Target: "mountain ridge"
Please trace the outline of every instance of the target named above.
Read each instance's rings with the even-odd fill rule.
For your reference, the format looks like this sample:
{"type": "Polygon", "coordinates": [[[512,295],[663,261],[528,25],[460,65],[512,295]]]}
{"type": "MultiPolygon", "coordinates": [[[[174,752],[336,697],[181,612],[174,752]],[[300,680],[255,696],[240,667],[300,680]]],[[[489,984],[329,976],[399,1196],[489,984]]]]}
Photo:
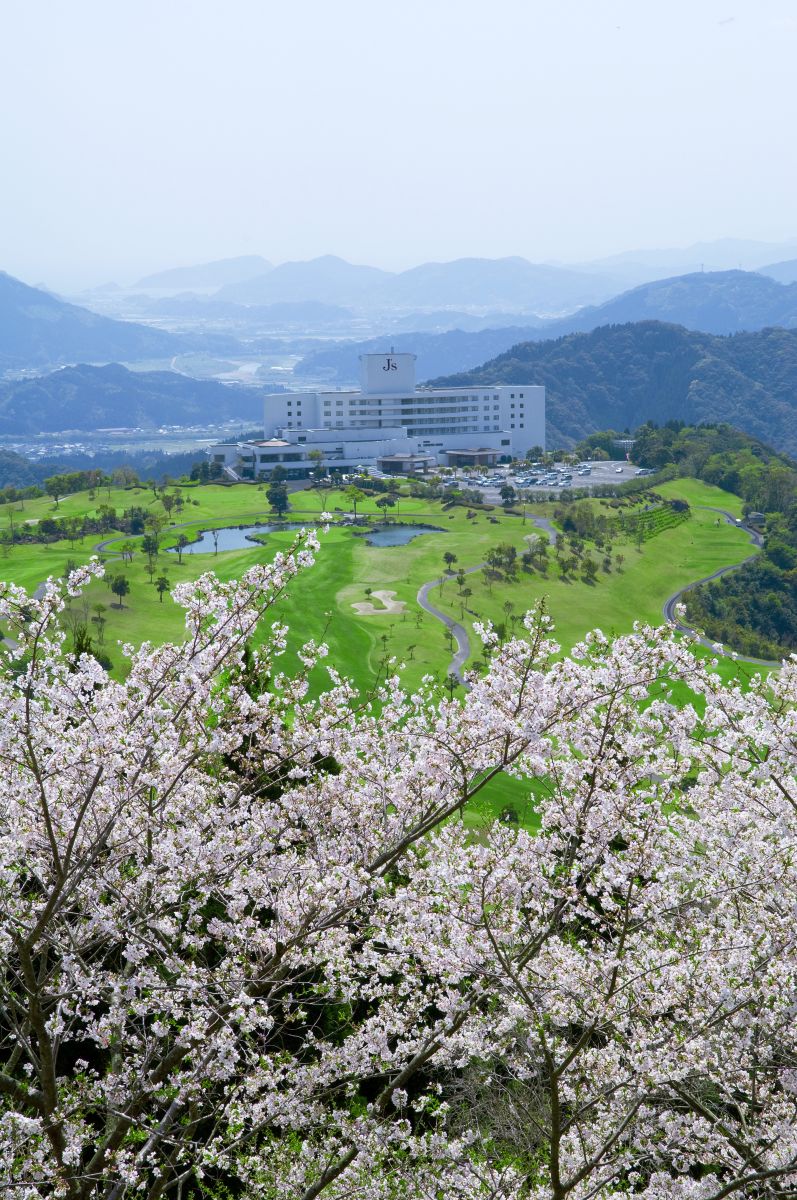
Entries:
{"type": "MultiPolygon", "coordinates": [[[[485,356],[497,355],[519,341],[542,341],[576,332],[588,332],[597,327],[654,319],[700,332],[722,335],[744,330],[753,331],[775,326],[797,327],[797,285],[784,285],[760,274],[740,271],[698,273],[640,285],[600,305],[588,307],[557,321],[539,321],[473,332],[458,330],[436,333],[409,332],[389,335],[398,348],[418,353],[418,376],[448,374],[477,367],[485,356]]],[[[357,354],[384,349],[385,337],[355,342],[340,343],[309,352],[293,371],[299,377],[326,377],[332,384],[346,386],[357,380],[357,354]]]]}
{"type": "Polygon", "coordinates": [[[88,431],[104,428],[131,427],[157,428],[163,424],[218,423],[235,419],[262,424],[264,390],[224,384],[218,381],[193,379],[175,372],[133,372],[117,363],[100,366],[80,364],[61,368],[51,374],[30,379],[0,382],[0,434],[28,434],[76,429],[88,431]]]}
{"type": "Polygon", "coordinates": [[[132,290],[152,288],[159,290],[189,290],[193,288],[219,288],[228,284],[244,281],[257,275],[264,274],[273,269],[273,264],[258,254],[209,261],[204,263],[167,269],[147,275],[135,283],[132,290]]]}
{"type": "Polygon", "coordinates": [[[34,288],[0,270],[0,371],[40,367],[50,367],[82,361],[107,362],[169,357],[194,349],[211,349],[228,353],[239,346],[235,338],[217,334],[174,334],[147,326],[100,315],[40,289],[34,288]]]}
{"type": "Polygon", "coordinates": [[[705,334],[655,320],[600,327],[588,333],[572,333],[550,341],[519,343],[476,369],[428,381],[438,387],[476,387],[488,384],[534,383],[546,386],[548,445],[572,445],[589,433],[608,428],[635,428],[649,420],[661,423],[674,418],[691,424],[725,422],[793,455],[797,454],[797,330],[774,329],[723,336],[705,334]]]}

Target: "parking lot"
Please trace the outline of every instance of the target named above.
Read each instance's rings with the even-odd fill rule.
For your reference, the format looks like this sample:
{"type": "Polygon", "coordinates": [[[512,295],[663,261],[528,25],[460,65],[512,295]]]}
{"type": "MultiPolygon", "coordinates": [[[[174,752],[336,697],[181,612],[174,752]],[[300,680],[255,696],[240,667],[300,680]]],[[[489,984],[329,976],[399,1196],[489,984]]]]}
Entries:
{"type": "Polygon", "coordinates": [[[487,503],[500,503],[500,489],[506,482],[520,492],[548,493],[555,497],[566,489],[574,488],[591,490],[596,487],[622,483],[638,477],[638,469],[635,465],[623,460],[584,463],[577,466],[569,466],[559,463],[549,468],[531,468],[512,471],[505,467],[492,468],[479,475],[472,471],[458,473],[458,482],[465,486],[481,491],[487,503]]]}

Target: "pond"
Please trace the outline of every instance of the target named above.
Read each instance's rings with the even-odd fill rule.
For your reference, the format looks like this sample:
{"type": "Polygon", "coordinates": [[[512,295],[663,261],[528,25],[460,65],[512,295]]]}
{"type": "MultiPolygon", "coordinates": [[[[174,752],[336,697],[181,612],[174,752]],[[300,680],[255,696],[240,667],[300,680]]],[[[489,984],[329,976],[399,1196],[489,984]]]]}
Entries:
{"type": "Polygon", "coordinates": [[[443,533],[444,531],[435,527],[404,524],[393,524],[369,531],[366,538],[368,544],[379,547],[401,546],[409,543],[412,539],[426,534],[443,533]]]}
{"type": "MultiPolygon", "coordinates": [[[[208,553],[221,552],[246,548],[250,549],[256,544],[254,535],[265,534],[279,530],[295,530],[305,527],[302,523],[290,522],[273,522],[242,527],[230,527],[218,529],[214,531],[201,531],[199,538],[191,541],[185,547],[183,553],[208,553]],[[214,541],[214,533],[217,537],[218,547],[214,541]]],[[[168,553],[177,553],[177,547],[169,547],[168,553]]],[[[190,536],[188,530],[185,536],[190,536]]]]}
{"type": "MultiPolygon", "coordinates": [[[[293,522],[273,522],[240,527],[230,527],[201,531],[199,537],[188,542],[183,551],[184,554],[221,552],[250,548],[258,542],[256,536],[282,530],[295,530],[305,527],[307,523],[293,522]],[[217,539],[217,547],[214,541],[214,534],[217,539]]],[[[445,532],[434,527],[404,524],[390,524],[368,531],[366,538],[368,544],[379,547],[385,547],[406,545],[414,538],[427,534],[445,532]]],[[[168,553],[177,553],[177,547],[169,547],[168,553]]],[[[186,530],[186,536],[190,536],[190,532],[186,530]]]]}

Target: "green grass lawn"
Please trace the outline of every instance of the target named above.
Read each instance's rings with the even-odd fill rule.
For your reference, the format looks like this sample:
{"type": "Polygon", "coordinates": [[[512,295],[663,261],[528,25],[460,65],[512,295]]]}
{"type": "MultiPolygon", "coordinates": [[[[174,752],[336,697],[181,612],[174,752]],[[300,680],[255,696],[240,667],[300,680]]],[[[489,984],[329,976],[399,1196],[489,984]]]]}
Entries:
{"type": "Polygon", "coordinates": [[[656,492],[667,499],[684,499],[692,506],[708,506],[722,509],[737,517],[742,517],[742,501],[740,497],[714,486],[692,478],[685,478],[671,481],[656,487],[656,492]]]}
{"type": "MultiPolygon", "coordinates": [[[[469,521],[461,507],[445,513],[439,503],[402,497],[389,520],[421,520],[445,531],[416,539],[404,547],[374,548],[350,529],[333,528],[323,537],[315,568],[295,580],[278,616],[292,627],[287,666],[297,645],[311,637],[328,641],[335,666],[362,687],[371,686],[387,656],[407,662],[407,684],[414,687],[427,672],[445,674],[450,655],[443,627],[416,606],[416,592],[423,582],[440,576],[444,568],[443,553],[448,550],[464,564],[477,561],[497,541],[510,541],[522,549],[529,526],[497,510],[494,525],[484,512],[469,521]],[[404,612],[359,616],[351,605],[368,599],[365,588],[392,590],[405,606],[404,612]]],[[[63,574],[68,560],[87,561],[98,541],[106,541],[107,576],[124,573],[131,588],[120,609],[105,580],[91,585],[79,606],[90,620],[97,604],[104,604],[103,647],[118,674],[125,670],[116,642],[158,642],[181,637],[182,615],[167,595],[161,601],[147,574],[145,557],[137,552],[129,565],[118,561],[119,542],[141,540],[114,529],[76,541],[17,545],[0,564],[0,576],[32,589],[49,574],[63,574]]],[[[227,487],[209,485],[183,489],[184,507],[177,520],[164,526],[155,575],[165,574],[172,585],[211,570],[227,580],[290,544],[293,534],[279,531],[246,549],[221,554],[184,552],[182,560],[166,551],[183,531],[192,539],[203,529],[262,520],[270,516],[264,492],[251,486],[227,487]]],[[[147,489],[104,490],[64,498],[56,510],[50,498],[26,502],[24,512],[14,512],[15,522],[48,516],[94,515],[103,503],[120,510],[136,505],[166,518],[162,504],[147,489]]],[[[303,491],[292,494],[290,518],[317,520],[323,510],[349,512],[350,506],[343,493],[303,491]]],[[[373,497],[359,504],[357,514],[384,521],[373,497]]]]}
{"type": "MultiPolygon", "coordinates": [[[[405,663],[404,681],[412,689],[429,673],[444,681],[452,653],[443,626],[419,608],[416,598],[420,584],[443,576],[446,550],[458,556],[453,569],[476,567],[491,547],[508,541],[521,553],[535,525],[497,509],[469,520],[463,507],[444,511],[440,503],[403,497],[389,520],[428,522],[444,532],[420,536],[404,547],[375,548],[354,530],[334,526],[322,536],[315,567],[296,578],[274,615],[291,629],[284,669],[294,669],[296,649],[309,638],[327,641],[333,665],[365,691],[372,687],[389,657],[405,663]],[[366,589],[391,591],[404,611],[359,615],[351,605],[369,599],[366,589]]],[[[519,570],[516,582],[503,579],[489,587],[479,571],[466,577],[472,592],[466,609],[453,576],[431,592],[432,603],[470,627],[475,618],[506,622],[505,602],[517,616],[544,598],[554,619],[563,653],[596,625],[609,634],[628,633],[636,619],[659,625],[665,599],[674,591],[724,565],[742,560],[752,552],[747,534],[695,505],[705,504],[741,513],[739,498],[693,480],[677,480],[656,490],[668,498],[683,497],[693,508],[691,519],[637,546],[615,538],[610,574],[600,570],[595,584],[561,579],[552,553],[547,575],[519,570]],[[624,555],[618,569],[615,556],[624,555]]],[[[215,554],[184,552],[182,562],[165,548],[175,544],[181,528],[192,538],[202,529],[260,521],[270,517],[265,494],[259,487],[206,485],[181,489],[184,509],[163,527],[154,576],[166,574],[172,586],[212,570],[226,581],[289,545],[294,535],[281,530],[244,549],[215,554]]],[[[183,615],[167,593],[161,601],[147,573],[145,556],[137,551],[131,563],[122,564],[108,546],[107,575],[125,573],[131,588],[120,609],[105,580],[93,583],[74,609],[89,622],[101,605],[103,650],[110,658],[115,676],[127,669],[118,644],[180,640],[183,615]]],[[[102,538],[128,540],[128,535],[114,530],[75,542],[17,545],[0,563],[0,576],[33,590],[47,575],[62,575],[68,560],[86,561],[102,538]]],[[[49,515],[94,514],[102,503],[121,510],[134,504],[167,518],[161,502],[147,489],[111,489],[64,498],[56,511],[50,498],[25,502],[24,511],[14,511],[15,524],[49,515]]],[[[470,806],[465,821],[473,827],[498,817],[509,804],[526,827],[535,827],[534,796],[527,785],[505,778],[493,782],[470,806]]],[[[350,507],[342,492],[292,492],[289,518],[316,520],[322,510],[348,512],[350,507]]],[[[725,658],[719,668],[723,677],[744,679],[746,668],[725,658]]],[[[383,522],[373,497],[358,505],[358,514],[383,522]]],[[[553,504],[528,509],[551,518],[553,504]]],[[[472,645],[478,654],[479,643],[471,631],[472,645]]],[[[89,625],[96,643],[97,623],[89,625]]]]}
{"type": "MultiPolygon", "coordinates": [[[[474,594],[469,599],[465,623],[471,625],[475,619],[506,622],[505,602],[511,602],[515,614],[521,614],[544,598],[556,625],[556,636],[565,652],[588,630],[597,626],[610,635],[629,631],[637,619],[656,625],[662,622],[662,604],[672,593],[722,566],[741,561],[754,552],[746,533],[724,522],[717,526],[716,514],[696,508],[687,522],[658,534],[639,549],[631,541],[615,539],[610,574],[599,571],[595,584],[584,583],[580,578],[561,579],[552,553],[546,575],[519,571],[515,583],[504,579],[490,587],[479,572],[467,581],[474,594]],[[615,555],[622,552],[623,562],[619,569],[615,564],[615,555]]],[[[459,619],[463,610],[454,584],[432,591],[431,600],[440,608],[459,619]]]]}
{"type": "MultiPolygon", "coordinates": [[[[403,547],[375,548],[349,529],[333,528],[323,537],[315,568],[295,581],[279,615],[291,626],[290,654],[306,638],[326,639],[337,667],[365,688],[373,681],[387,655],[407,663],[406,682],[413,687],[425,673],[446,674],[451,651],[443,627],[416,604],[420,584],[443,575],[445,550],[457,555],[456,569],[478,566],[491,546],[508,541],[521,553],[534,526],[497,509],[468,520],[462,507],[445,512],[439,503],[403,497],[390,519],[427,521],[445,532],[419,537],[403,547]],[[403,612],[359,615],[351,605],[368,599],[365,588],[390,590],[405,607],[403,612]]],[[[467,576],[472,593],[465,612],[453,577],[431,593],[433,603],[470,626],[475,618],[506,621],[505,602],[519,615],[544,597],[556,624],[556,636],[566,651],[595,625],[610,634],[628,631],[637,619],[658,624],[664,599],[672,592],[719,567],[745,558],[751,551],[746,534],[695,507],[690,520],[637,547],[616,539],[612,554],[623,553],[624,562],[607,574],[600,570],[595,585],[560,578],[552,556],[547,576],[519,571],[516,583],[503,579],[489,588],[480,572],[467,576]]],[[[164,525],[155,575],[165,574],[172,585],[212,570],[227,580],[291,543],[291,533],[278,531],[250,548],[217,554],[185,552],[181,565],[176,555],[164,553],[183,529],[190,538],[207,528],[268,518],[266,494],[258,487],[205,485],[180,489],[185,503],[175,522],[164,525]]],[[[104,643],[117,672],[123,670],[115,644],[180,638],[183,618],[167,594],[162,603],[147,574],[145,557],[138,552],[130,565],[109,558],[117,550],[112,541],[107,550],[109,575],[124,572],[132,588],[121,609],[104,581],[92,585],[87,595],[88,607],[105,604],[104,643]]],[[[0,575],[32,589],[49,574],[62,574],[68,559],[86,561],[101,535],[75,542],[17,545],[0,564],[0,575]]],[[[25,503],[24,511],[14,513],[16,523],[44,516],[94,514],[103,503],[120,511],[134,504],[167,518],[161,502],[146,488],[81,493],[62,500],[57,510],[48,497],[25,503]]],[[[677,480],[658,489],[665,495],[740,512],[739,498],[693,480],[677,480]]],[[[305,490],[291,494],[291,517],[317,519],[322,510],[346,512],[350,506],[343,493],[305,490]]],[[[382,519],[373,497],[359,504],[358,513],[382,519]]],[[[103,537],[127,540],[127,535],[111,530],[103,537]]],[[[553,506],[536,506],[550,517],[553,506]]]]}

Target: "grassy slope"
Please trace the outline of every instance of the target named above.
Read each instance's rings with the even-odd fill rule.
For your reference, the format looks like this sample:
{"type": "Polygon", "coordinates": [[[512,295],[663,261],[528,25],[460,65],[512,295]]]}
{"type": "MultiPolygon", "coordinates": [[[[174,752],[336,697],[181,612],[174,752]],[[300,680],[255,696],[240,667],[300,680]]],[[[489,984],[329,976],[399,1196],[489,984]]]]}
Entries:
{"type": "MultiPolygon", "coordinates": [[[[438,504],[406,498],[400,502],[400,519],[420,518],[444,530],[446,534],[418,538],[405,547],[374,549],[347,530],[333,528],[323,539],[315,568],[296,580],[277,615],[292,629],[285,666],[291,670],[294,649],[309,637],[328,642],[331,662],[364,689],[370,686],[386,653],[406,663],[405,682],[412,688],[426,672],[444,677],[451,656],[442,626],[418,608],[415,596],[421,583],[441,576],[445,549],[457,554],[457,567],[477,566],[490,546],[509,541],[521,551],[534,526],[495,510],[496,525],[483,512],[470,522],[461,508],[445,514],[438,504]],[[358,616],[350,605],[366,598],[365,587],[390,589],[408,606],[405,614],[358,616]]],[[[696,508],[689,522],[660,534],[641,548],[617,541],[613,550],[624,554],[623,571],[600,572],[596,585],[560,580],[552,557],[547,577],[520,572],[517,583],[495,583],[491,594],[479,572],[468,577],[470,614],[504,621],[503,603],[509,599],[518,615],[544,596],[556,623],[557,637],[566,651],[595,625],[615,634],[629,630],[636,618],[658,624],[664,599],[679,587],[751,552],[745,533],[696,508]]],[[[104,581],[89,588],[88,605],[105,604],[105,646],[119,675],[125,668],[117,643],[179,639],[183,616],[167,595],[162,604],[148,579],[143,558],[139,553],[129,565],[109,561],[110,574],[124,569],[132,588],[120,611],[104,581]]],[[[268,515],[266,497],[259,488],[205,486],[182,491],[187,503],[178,521],[200,527],[242,523],[268,515]]],[[[184,553],[182,566],[175,555],[161,553],[155,574],[166,574],[172,584],[212,570],[229,579],[291,542],[290,533],[271,534],[264,545],[217,555],[184,553]]],[[[85,561],[99,538],[93,536],[75,544],[17,546],[0,564],[0,576],[32,588],[49,573],[61,574],[68,558],[85,561]]],[[[476,822],[512,803],[524,824],[534,825],[533,802],[527,788],[504,779],[486,791],[475,804],[469,819],[476,822]]],[[[62,500],[57,515],[79,515],[107,502],[119,510],[134,503],[163,514],[162,505],[146,490],[99,492],[92,501],[86,493],[62,500]]],[[[738,498],[693,480],[681,480],[659,489],[663,494],[741,512],[738,498]]],[[[292,512],[298,516],[349,508],[343,495],[303,492],[292,495],[292,512]]],[[[431,593],[433,602],[460,620],[456,583],[453,579],[431,593]]],[[[24,513],[15,514],[16,522],[55,513],[50,499],[26,502],[24,513]]],[[[162,536],[164,546],[175,543],[179,529],[165,526],[162,536]]],[[[360,513],[378,515],[373,499],[359,506],[360,513]]],[[[740,669],[724,660],[721,673],[732,678],[740,669]]]]}
{"type": "MultiPolygon", "coordinates": [[[[740,561],[752,553],[747,534],[723,522],[718,527],[716,515],[696,508],[688,522],[661,533],[638,549],[631,542],[616,540],[613,552],[625,555],[622,567],[607,574],[600,570],[595,585],[584,584],[580,579],[561,580],[552,555],[546,577],[520,572],[516,583],[502,581],[490,590],[479,573],[467,581],[474,592],[468,603],[470,624],[476,618],[497,622],[506,620],[502,605],[509,599],[516,613],[522,613],[544,598],[553,617],[558,641],[566,651],[590,628],[601,627],[608,635],[629,631],[636,619],[658,625],[662,619],[662,605],[669,594],[724,565],[740,561]]],[[[461,610],[452,584],[432,592],[431,601],[459,619],[461,610]]]]}
{"type": "MultiPolygon", "coordinates": [[[[444,674],[449,656],[443,627],[418,609],[415,599],[420,584],[442,575],[442,554],[449,549],[458,556],[457,567],[477,566],[490,546],[508,540],[521,551],[532,526],[499,511],[468,521],[462,508],[444,513],[438,504],[406,498],[399,503],[401,520],[418,516],[442,528],[446,534],[418,538],[405,547],[373,548],[347,530],[334,529],[323,538],[316,568],[294,584],[284,612],[299,640],[323,635],[334,649],[335,664],[362,684],[368,683],[385,652],[407,660],[410,685],[428,670],[444,674]],[[365,587],[390,589],[407,604],[407,613],[357,616],[350,605],[366,598],[365,587]]],[[[658,623],[664,599],[677,588],[751,553],[745,533],[696,508],[689,522],[659,535],[639,549],[618,541],[613,550],[624,554],[622,569],[599,573],[596,585],[561,580],[552,561],[546,577],[520,572],[517,583],[502,581],[489,590],[479,573],[468,576],[470,623],[475,617],[504,621],[503,603],[508,599],[518,615],[545,596],[564,650],[597,624],[612,634],[628,630],[636,619],[658,623]]],[[[162,604],[149,582],[140,553],[129,566],[109,561],[109,572],[125,571],[132,591],[119,611],[105,583],[93,585],[89,602],[113,605],[107,609],[106,642],[160,640],[180,636],[181,616],[167,596],[162,604]]],[[[207,486],[183,490],[187,502],[178,523],[195,523],[195,528],[242,522],[267,515],[266,499],[260,488],[207,486]]],[[[156,574],[166,573],[171,583],[191,579],[210,569],[229,579],[291,541],[289,532],[270,535],[264,545],[217,555],[185,553],[181,565],[175,555],[160,554],[156,574]]],[[[31,588],[50,573],[62,573],[67,559],[86,560],[98,538],[90,537],[71,546],[67,542],[16,547],[0,565],[0,575],[31,588]]],[[[93,501],[84,493],[62,500],[57,511],[48,498],[28,502],[16,522],[53,513],[75,515],[108,503],[118,509],[134,504],[162,514],[162,504],[144,489],[98,493],[93,501]]],[[[662,493],[740,512],[739,498],[691,479],[665,484],[662,493]]],[[[298,516],[349,507],[341,493],[300,492],[292,495],[292,511],[298,516]]],[[[431,593],[433,602],[459,619],[463,614],[453,579],[431,593]]],[[[164,527],[163,546],[176,543],[178,527],[164,527]]],[[[372,499],[359,506],[362,513],[378,514],[372,499]]]]}
{"type": "Polygon", "coordinates": [[[656,487],[656,492],[668,499],[680,498],[685,500],[692,506],[708,506],[722,509],[737,517],[742,517],[742,502],[741,498],[712,485],[707,484],[697,479],[687,478],[672,481],[656,487]]]}

